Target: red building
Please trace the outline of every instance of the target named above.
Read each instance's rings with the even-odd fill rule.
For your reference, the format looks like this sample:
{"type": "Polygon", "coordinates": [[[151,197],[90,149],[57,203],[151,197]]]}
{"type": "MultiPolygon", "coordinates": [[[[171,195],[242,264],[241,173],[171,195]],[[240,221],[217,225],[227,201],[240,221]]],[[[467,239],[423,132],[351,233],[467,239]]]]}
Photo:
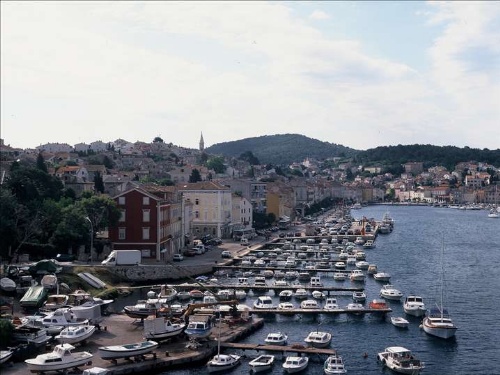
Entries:
{"type": "Polygon", "coordinates": [[[171,211],[174,194],[171,187],[164,187],[164,190],[156,188],[154,192],[148,191],[147,187],[136,187],[112,197],[122,213],[118,226],[109,228],[109,237],[111,244],[113,250],[126,250],[130,249],[141,250],[143,258],[148,258],[160,260],[162,254],[170,253],[170,243],[173,235],[170,233],[171,225],[171,211]]]}

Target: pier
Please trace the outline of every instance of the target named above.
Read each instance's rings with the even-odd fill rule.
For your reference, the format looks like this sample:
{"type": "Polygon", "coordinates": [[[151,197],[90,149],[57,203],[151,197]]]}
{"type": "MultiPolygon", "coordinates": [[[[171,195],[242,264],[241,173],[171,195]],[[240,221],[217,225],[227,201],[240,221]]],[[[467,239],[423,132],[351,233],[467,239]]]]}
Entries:
{"type": "Polygon", "coordinates": [[[335,349],[306,347],[300,344],[288,346],[269,345],[263,344],[241,343],[235,343],[225,342],[221,344],[221,348],[226,348],[246,350],[262,351],[277,352],[284,354],[288,352],[304,354],[312,354],[333,355],[337,354],[335,349]]]}

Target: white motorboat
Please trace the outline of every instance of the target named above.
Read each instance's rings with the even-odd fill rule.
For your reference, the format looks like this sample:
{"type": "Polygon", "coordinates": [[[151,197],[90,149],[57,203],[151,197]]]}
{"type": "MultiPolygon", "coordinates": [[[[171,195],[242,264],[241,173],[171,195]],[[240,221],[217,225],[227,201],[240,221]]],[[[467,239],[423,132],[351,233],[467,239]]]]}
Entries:
{"type": "Polygon", "coordinates": [[[154,341],[142,341],[142,342],[109,346],[98,347],[98,351],[101,358],[107,360],[111,360],[121,358],[128,358],[143,355],[149,353],[158,347],[158,343],[154,341]]]}
{"type": "Polygon", "coordinates": [[[234,368],[240,364],[241,356],[233,354],[216,354],[207,364],[207,369],[209,373],[213,373],[217,372],[226,371],[234,368]]]}
{"type": "Polygon", "coordinates": [[[271,332],[266,336],[265,340],[264,340],[266,344],[273,345],[277,345],[281,346],[286,345],[288,338],[288,337],[285,333],[279,332],[271,332]]]}
{"type": "Polygon", "coordinates": [[[153,298],[154,299],[140,300],[134,305],[126,306],[123,309],[126,315],[134,319],[144,319],[151,315],[155,315],[158,310],[164,306],[159,299],[153,298]]]}
{"type": "Polygon", "coordinates": [[[274,282],[274,286],[285,286],[283,287],[289,286],[288,282],[284,280],[277,280],[274,282]]]}
{"type": "Polygon", "coordinates": [[[358,238],[357,236],[354,242],[354,244],[359,245],[363,245],[365,242],[362,236],[358,236],[358,238]]]}
{"type": "Polygon", "coordinates": [[[332,334],[328,332],[320,331],[311,331],[305,339],[305,342],[313,347],[318,348],[325,348],[325,347],[329,346],[332,340],[332,334]]]}
{"type": "Polygon", "coordinates": [[[390,320],[393,325],[400,328],[408,328],[409,326],[409,321],[402,317],[397,317],[391,316],[390,320]]]}
{"type": "Polygon", "coordinates": [[[323,282],[322,284],[320,276],[313,276],[315,277],[311,277],[310,284],[311,287],[323,287],[323,282]]]}
{"type": "Polygon", "coordinates": [[[283,302],[278,304],[278,310],[294,310],[295,308],[295,306],[290,302],[283,302]]]}
{"type": "Polygon", "coordinates": [[[287,356],[285,361],[282,366],[284,371],[289,374],[297,373],[306,369],[308,365],[309,359],[308,357],[288,356],[287,356]]]}
{"type": "Polygon", "coordinates": [[[247,292],[245,290],[241,289],[238,289],[234,291],[234,297],[239,300],[243,300],[246,299],[247,295],[247,292]]]}
{"type": "Polygon", "coordinates": [[[271,297],[267,296],[259,296],[255,301],[253,305],[254,309],[275,309],[276,307],[271,297]]]}
{"type": "Polygon", "coordinates": [[[377,358],[383,364],[390,369],[397,373],[414,375],[419,374],[424,367],[424,363],[415,357],[411,352],[411,351],[403,347],[397,346],[392,347],[387,347],[384,352],[378,353],[377,358]]]}
{"type": "Polygon", "coordinates": [[[56,310],[39,319],[39,322],[45,327],[50,327],[57,326],[62,327],[83,325],[87,325],[90,321],[88,319],[78,318],[72,310],[71,308],[60,308],[56,310]]]}
{"type": "Polygon", "coordinates": [[[369,264],[367,271],[367,274],[370,275],[374,275],[378,272],[378,268],[376,264],[369,264]]]}
{"type": "Polygon", "coordinates": [[[362,269],[355,269],[351,271],[350,278],[351,281],[355,281],[360,282],[365,281],[365,274],[360,270],[362,269]]]}
{"type": "Polygon", "coordinates": [[[144,320],[144,337],[149,340],[163,340],[174,337],[179,335],[183,332],[186,327],[185,323],[174,323],[169,319],[162,317],[156,318],[149,318],[144,320]]]}
{"type": "Polygon", "coordinates": [[[269,355],[263,354],[265,355],[261,355],[254,359],[249,362],[249,365],[251,369],[251,372],[254,373],[254,374],[271,370],[274,364],[275,356],[273,355],[269,355]]]}
{"type": "Polygon", "coordinates": [[[354,302],[363,302],[366,300],[366,296],[365,292],[361,291],[355,291],[354,293],[353,291],[352,297],[354,302]]]}
{"type": "Polygon", "coordinates": [[[363,260],[355,262],[355,266],[359,269],[361,270],[364,269],[368,269],[370,265],[367,261],[363,260]]]}
{"type": "Polygon", "coordinates": [[[16,289],[16,282],[11,279],[7,277],[4,277],[0,279],[0,289],[8,293],[14,292],[16,289]]]}
{"type": "Polygon", "coordinates": [[[56,345],[53,351],[49,353],[37,355],[35,358],[25,360],[28,369],[32,372],[59,371],[84,365],[91,362],[93,355],[89,352],[85,351],[73,353],[74,346],[70,344],[65,343],[63,344],[56,345]]]}
{"type": "Polygon", "coordinates": [[[321,292],[323,291],[314,290],[312,293],[312,297],[318,300],[324,300],[326,297],[325,293],[321,292]]]}
{"type": "Polygon", "coordinates": [[[55,339],[61,343],[66,343],[73,344],[85,341],[89,338],[95,333],[96,329],[95,325],[83,325],[79,326],[69,326],[63,329],[59,334],[55,336],[55,339]]]}
{"type": "Polygon", "coordinates": [[[166,302],[170,302],[174,300],[177,296],[178,292],[177,291],[174,287],[167,285],[163,285],[160,287],[160,291],[157,296],[158,299],[162,299],[166,301],[166,302]]]}
{"type": "Polygon", "coordinates": [[[347,274],[343,272],[335,272],[333,275],[334,280],[339,281],[343,281],[347,279],[347,274]]]}
{"type": "Polygon", "coordinates": [[[308,298],[308,291],[306,289],[302,288],[299,288],[295,291],[294,296],[297,299],[304,299],[308,298]]]}
{"type": "Polygon", "coordinates": [[[337,299],[333,297],[327,297],[325,301],[325,305],[323,307],[324,310],[338,310],[339,308],[338,304],[337,303],[337,299]]]}
{"type": "Polygon", "coordinates": [[[327,375],[332,375],[343,374],[347,373],[341,356],[335,355],[331,355],[325,360],[324,367],[324,373],[327,375]]]}
{"type": "Polygon", "coordinates": [[[375,248],[375,244],[374,241],[369,239],[370,240],[365,240],[367,241],[363,244],[363,248],[366,249],[371,249],[375,248]]]}
{"type": "Polygon", "coordinates": [[[285,301],[290,300],[294,294],[295,293],[291,290],[282,290],[279,294],[279,299],[285,301]]]}
{"type": "Polygon", "coordinates": [[[336,269],[345,269],[346,267],[346,263],[342,261],[338,261],[340,262],[335,262],[334,267],[336,269]]]}
{"type": "Polygon", "coordinates": [[[426,309],[425,305],[421,296],[412,295],[408,295],[405,299],[403,305],[404,312],[409,315],[420,317],[425,315],[426,309]]]}
{"type": "Polygon", "coordinates": [[[303,309],[319,309],[320,307],[319,303],[315,300],[309,299],[305,299],[307,300],[302,301],[300,305],[300,308],[303,309]]]}
{"type": "Polygon", "coordinates": [[[355,254],[355,259],[358,261],[364,261],[366,258],[366,253],[362,251],[360,251],[358,250],[355,254]]]}
{"type": "Polygon", "coordinates": [[[364,310],[364,306],[362,304],[358,303],[349,303],[346,307],[348,313],[350,313],[356,315],[361,315],[361,311],[359,310],[364,310]]]}
{"type": "Polygon", "coordinates": [[[387,282],[390,280],[391,276],[389,273],[385,272],[378,272],[373,275],[374,279],[378,281],[387,282]]]}
{"type": "Polygon", "coordinates": [[[2,364],[8,362],[12,356],[14,352],[13,350],[0,350],[0,364],[2,364]]]}
{"type": "Polygon", "coordinates": [[[422,327],[427,334],[441,338],[448,339],[455,336],[457,328],[454,324],[447,310],[441,307],[441,308],[436,307],[428,310],[424,319],[423,318],[422,327]]]}
{"type": "Polygon", "coordinates": [[[380,296],[386,299],[391,300],[398,301],[403,297],[403,293],[390,284],[385,284],[380,291],[380,296]]]}

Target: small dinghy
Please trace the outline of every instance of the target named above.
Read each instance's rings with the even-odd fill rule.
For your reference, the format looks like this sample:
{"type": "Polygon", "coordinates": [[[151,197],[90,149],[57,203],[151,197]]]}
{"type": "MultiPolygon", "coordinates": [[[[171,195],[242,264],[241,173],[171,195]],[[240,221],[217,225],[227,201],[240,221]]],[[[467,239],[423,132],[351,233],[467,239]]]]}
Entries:
{"type": "Polygon", "coordinates": [[[391,323],[395,326],[401,328],[408,328],[410,322],[402,317],[391,317],[391,323]]]}
{"type": "Polygon", "coordinates": [[[270,370],[273,366],[274,364],[275,356],[273,355],[269,355],[263,354],[265,355],[261,355],[254,359],[249,362],[249,366],[251,367],[251,372],[255,374],[256,373],[258,373],[270,370]]]}

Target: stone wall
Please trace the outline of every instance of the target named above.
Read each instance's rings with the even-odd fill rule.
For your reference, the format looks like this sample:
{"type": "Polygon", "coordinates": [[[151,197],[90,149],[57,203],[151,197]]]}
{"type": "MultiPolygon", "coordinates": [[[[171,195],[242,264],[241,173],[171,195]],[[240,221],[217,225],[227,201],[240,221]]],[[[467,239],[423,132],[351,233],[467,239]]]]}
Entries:
{"type": "Polygon", "coordinates": [[[195,277],[202,274],[213,272],[213,265],[208,264],[202,265],[184,266],[181,268],[169,265],[146,265],[128,266],[106,267],[111,272],[126,280],[129,280],[133,282],[152,281],[157,280],[175,280],[184,279],[188,277],[195,277]]]}

